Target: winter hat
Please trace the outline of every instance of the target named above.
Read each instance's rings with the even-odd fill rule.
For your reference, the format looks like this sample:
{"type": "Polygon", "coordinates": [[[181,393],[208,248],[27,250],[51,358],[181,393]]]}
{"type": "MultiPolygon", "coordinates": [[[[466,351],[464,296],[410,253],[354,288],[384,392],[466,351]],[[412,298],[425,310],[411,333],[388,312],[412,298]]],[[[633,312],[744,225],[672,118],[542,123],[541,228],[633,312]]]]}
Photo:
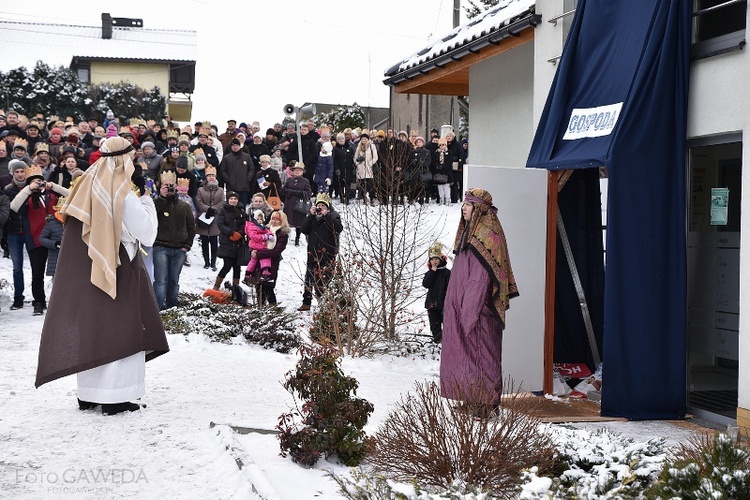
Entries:
{"type": "Polygon", "coordinates": [[[263,217],[263,219],[265,219],[265,215],[262,210],[255,210],[253,213],[253,218],[257,220],[258,216],[263,217]]]}
{"type": "Polygon", "coordinates": [[[253,134],[253,138],[260,138],[261,140],[265,137],[259,132],[255,132],[257,133],[253,134]]]}
{"type": "Polygon", "coordinates": [[[276,133],[274,129],[272,128],[268,128],[266,132],[266,135],[275,135],[276,133]]]}
{"type": "Polygon", "coordinates": [[[240,141],[236,138],[233,138],[230,143],[230,145],[241,145],[240,141]]]}
{"type": "Polygon", "coordinates": [[[155,146],[153,142],[149,141],[144,141],[141,146],[143,150],[144,149],[147,147],[151,147],[149,148],[155,149],[155,146]]]}
{"type": "Polygon", "coordinates": [[[239,194],[233,191],[228,191],[226,197],[227,201],[231,198],[233,197],[238,199],[239,201],[239,194]]]}
{"type": "Polygon", "coordinates": [[[322,156],[326,157],[330,155],[332,151],[333,147],[331,143],[329,142],[325,142],[322,144],[320,156],[322,156]]]}
{"type": "Polygon", "coordinates": [[[111,120],[115,117],[113,112],[110,108],[110,110],[107,110],[106,114],[106,118],[109,120],[111,120]]]}
{"type": "Polygon", "coordinates": [[[273,147],[273,151],[271,152],[281,151],[281,146],[277,145],[273,147]]]}
{"type": "Polygon", "coordinates": [[[8,166],[11,173],[17,170],[21,169],[26,170],[27,168],[27,164],[22,160],[18,159],[14,159],[9,162],[8,166]]]}
{"type": "Polygon", "coordinates": [[[296,163],[290,167],[293,170],[299,169],[303,171],[303,172],[305,171],[305,167],[304,163],[300,162],[298,162],[296,163]]]}
{"type": "Polygon", "coordinates": [[[259,156],[259,162],[261,162],[261,163],[265,161],[269,163],[270,163],[271,159],[269,155],[264,155],[266,154],[259,156]]]}
{"type": "Polygon", "coordinates": [[[326,193],[319,193],[316,197],[315,201],[315,205],[322,204],[326,205],[329,209],[331,205],[330,200],[330,199],[326,193]]]}
{"type": "Polygon", "coordinates": [[[416,143],[417,141],[421,141],[424,145],[425,141],[424,137],[420,136],[417,136],[414,141],[416,143]]]}
{"type": "Polygon", "coordinates": [[[179,147],[177,146],[171,146],[166,150],[170,153],[176,152],[179,153],[179,147]]]}
{"type": "Polygon", "coordinates": [[[370,138],[369,134],[365,133],[362,133],[359,137],[361,138],[365,138],[370,139],[370,138]]]}
{"type": "Polygon", "coordinates": [[[177,159],[176,164],[176,168],[183,169],[187,169],[188,167],[188,158],[185,156],[181,156],[177,159]]]}
{"type": "MultiPolygon", "coordinates": [[[[108,127],[107,129],[106,138],[116,137],[118,136],[117,129],[116,125],[111,123],[108,127]]],[[[55,130],[54,128],[53,131],[55,130]]]]}
{"type": "Polygon", "coordinates": [[[63,131],[59,127],[55,127],[50,130],[50,135],[52,135],[57,134],[61,136],[63,135],[63,131]]]}
{"type": "Polygon", "coordinates": [[[378,130],[376,134],[376,137],[382,137],[382,138],[386,137],[386,135],[384,131],[382,130],[378,130]]]}
{"type": "Polygon", "coordinates": [[[442,250],[443,250],[443,244],[439,241],[437,241],[431,245],[428,250],[428,256],[430,259],[435,257],[440,258],[444,257],[442,250]]]}

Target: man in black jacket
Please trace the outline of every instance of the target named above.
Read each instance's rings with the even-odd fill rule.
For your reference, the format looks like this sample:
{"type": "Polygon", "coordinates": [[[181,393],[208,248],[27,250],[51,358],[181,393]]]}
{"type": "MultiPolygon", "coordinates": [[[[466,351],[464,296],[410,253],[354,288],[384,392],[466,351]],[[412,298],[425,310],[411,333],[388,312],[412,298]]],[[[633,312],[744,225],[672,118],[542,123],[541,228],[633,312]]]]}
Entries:
{"type": "Polygon", "coordinates": [[[307,265],[302,305],[297,311],[309,311],[311,307],[313,290],[319,300],[328,284],[332,280],[339,244],[339,235],[343,230],[340,215],[331,209],[330,200],[324,192],[317,196],[315,204],[311,209],[301,227],[301,232],[307,235],[308,246],[307,251],[307,265]]]}
{"type": "Polygon", "coordinates": [[[174,172],[166,171],[161,176],[160,196],[154,201],[156,208],[158,223],[158,232],[152,249],[154,266],[154,289],[160,310],[176,306],[179,289],[179,279],[182,268],[195,237],[195,220],[190,206],[177,198],[175,189],[176,179],[174,172]]]}

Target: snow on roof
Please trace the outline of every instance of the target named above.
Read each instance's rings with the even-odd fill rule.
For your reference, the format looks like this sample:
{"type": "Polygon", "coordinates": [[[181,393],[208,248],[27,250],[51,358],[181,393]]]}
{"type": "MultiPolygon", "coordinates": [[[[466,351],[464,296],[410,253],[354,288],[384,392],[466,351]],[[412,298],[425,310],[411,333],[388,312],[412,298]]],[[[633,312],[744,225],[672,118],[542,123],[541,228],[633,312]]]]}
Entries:
{"type": "Polygon", "coordinates": [[[467,23],[457,27],[443,37],[438,38],[429,45],[416,52],[401,62],[397,63],[386,71],[386,76],[391,76],[407,70],[458,48],[508,25],[518,18],[523,17],[533,12],[535,7],[535,0],[501,0],[496,6],[479,15],[467,23]]]}
{"type": "Polygon", "coordinates": [[[3,49],[3,56],[0,60],[0,69],[7,70],[22,66],[33,68],[37,60],[43,60],[46,64],[69,66],[74,57],[101,59],[153,60],[166,61],[195,61],[197,57],[197,35],[196,31],[113,27],[111,39],[102,39],[102,27],[4,21],[0,21],[0,45],[3,49]]]}

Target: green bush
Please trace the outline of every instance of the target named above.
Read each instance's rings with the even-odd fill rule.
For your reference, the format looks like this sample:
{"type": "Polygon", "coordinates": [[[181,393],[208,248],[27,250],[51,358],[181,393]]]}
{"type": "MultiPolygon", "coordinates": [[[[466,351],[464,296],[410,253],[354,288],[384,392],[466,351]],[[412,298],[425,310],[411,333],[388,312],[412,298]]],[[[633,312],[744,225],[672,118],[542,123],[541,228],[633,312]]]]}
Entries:
{"type": "Polygon", "coordinates": [[[301,356],[294,370],[287,373],[284,386],[296,399],[304,400],[302,407],[281,415],[277,427],[282,456],[289,454],[294,462],[309,466],[314,465],[321,456],[329,457],[336,455],[345,465],[357,466],[366,453],[364,427],[374,408],[368,401],[355,397],[358,383],[353,377],[345,376],[340,367],[340,358],[332,345],[304,345],[299,348],[301,356]]]}
{"type": "Polygon", "coordinates": [[[235,338],[241,335],[249,342],[283,353],[288,353],[300,346],[300,339],[295,326],[296,317],[287,313],[280,307],[272,306],[257,308],[245,308],[236,304],[215,304],[195,294],[179,294],[177,306],[161,312],[165,330],[169,333],[187,335],[191,333],[203,334],[212,341],[222,343],[232,343],[235,338]]]}
{"type": "Polygon", "coordinates": [[[703,435],[693,439],[686,445],[682,445],[665,464],[658,479],[647,492],[647,498],[655,499],[664,498],[699,499],[750,499],[750,450],[742,444],[736,442],[723,433],[715,436],[703,435]]]}

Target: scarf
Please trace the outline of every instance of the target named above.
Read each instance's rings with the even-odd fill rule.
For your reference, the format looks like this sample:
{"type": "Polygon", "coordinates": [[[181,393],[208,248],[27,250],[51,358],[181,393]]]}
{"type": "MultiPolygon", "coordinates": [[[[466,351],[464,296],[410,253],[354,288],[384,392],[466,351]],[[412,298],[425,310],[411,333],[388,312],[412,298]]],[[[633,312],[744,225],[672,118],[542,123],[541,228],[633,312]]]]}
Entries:
{"type": "Polygon", "coordinates": [[[63,218],[71,215],[83,223],[81,236],[88,249],[88,255],[92,262],[90,281],[113,299],[117,298],[116,268],[120,264],[119,255],[122,227],[122,206],[125,198],[131,190],[131,177],[135,167],[128,153],[134,148],[128,141],[119,137],[110,137],[101,144],[102,157],[86,170],[75,185],[61,211],[63,218]]]}
{"type": "Polygon", "coordinates": [[[489,192],[478,188],[472,188],[466,192],[464,202],[470,203],[474,206],[471,220],[467,221],[461,217],[454,245],[454,254],[467,249],[471,249],[490,275],[492,286],[492,293],[491,298],[492,308],[504,329],[505,323],[505,313],[509,306],[509,300],[519,295],[518,290],[510,263],[505,235],[497,215],[497,208],[492,205],[492,198],[489,192]]]}

